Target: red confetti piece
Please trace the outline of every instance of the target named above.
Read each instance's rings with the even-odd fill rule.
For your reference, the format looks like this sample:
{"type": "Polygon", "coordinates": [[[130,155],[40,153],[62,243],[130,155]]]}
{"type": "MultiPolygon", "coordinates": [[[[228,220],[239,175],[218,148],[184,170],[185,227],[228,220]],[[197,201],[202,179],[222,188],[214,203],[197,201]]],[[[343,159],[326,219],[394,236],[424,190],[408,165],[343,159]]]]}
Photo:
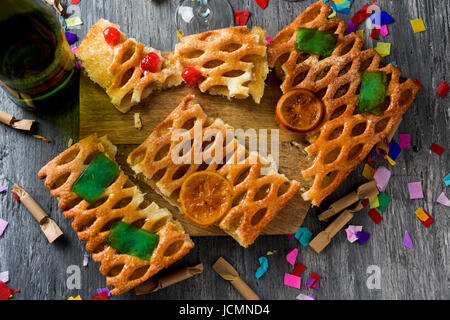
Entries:
{"type": "Polygon", "coordinates": [[[434,222],[434,219],[427,211],[423,209],[423,211],[428,217],[429,218],[425,221],[423,221],[418,218],[421,223],[427,228],[434,222]]]}
{"type": "Polygon", "coordinates": [[[447,94],[449,90],[449,85],[446,81],[442,81],[444,82],[441,82],[436,91],[441,97],[442,98],[444,98],[447,94]]]}
{"type": "Polygon", "coordinates": [[[255,0],[255,1],[263,10],[267,7],[269,0],[255,0]]]}
{"type": "Polygon", "coordinates": [[[313,272],[311,272],[310,278],[313,278],[315,280],[312,285],[313,288],[317,288],[318,285],[321,278],[321,276],[313,272]]]}
{"type": "Polygon", "coordinates": [[[374,207],[373,209],[369,210],[368,214],[374,223],[377,224],[381,221],[382,221],[382,217],[379,213],[374,207]]]}
{"type": "Polygon", "coordinates": [[[92,299],[93,300],[108,300],[108,294],[105,290],[104,292],[99,293],[93,296],[92,299]]]}
{"type": "Polygon", "coordinates": [[[414,80],[421,88],[422,86],[418,78],[415,78],[414,80]]]}
{"type": "Polygon", "coordinates": [[[370,14],[367,12],[367,8],[371,5],[367,4],[363,7],[357,12],[355,14],[351,19],[351,20],[356,27],[366,19],[368,18],[370,14]]]}
{"type": "Polygon", "coordinates": [[[82,0],[71,0],[71,4],[77,4],[82,0]]]}
{"type": "Polygon", "coordinates": [[[367,162],[371,165],[372,165],[373,168],[376,168],[376,163],[370,156],[367,158],[367,162]]]}
{"type": "Polygon", "coordinates": [[[372,38],[377,40],[379,39],[380,29],[377,29],[375,26],[372,30],[371,36],[372,38]]]}
{"type": "Polygon", "coordinates": [[[241,26],[245,26],[246,25],[250,15],[251,14],[250,11],[246,10],[236,10],[234,13],[234,17],[237,24],[241,26]]]}
{"type": "Polygon", "coordinates": [[[361,202],[364,208],[368,206],[369,204],[369,200],[366,198],[361,201],[363,202],[361,202]]]}
{"type": "Polygon", "coordinates": [[[20,197],[13,193],[12,193],[15,200],[20,201],[20,197]]]}
{"type": "Polygon", "coordinates": [[[292,271],[292,275],[299,276],[300,278],[301,273],[307,269],[307,267],[301,263],[299,261],[296,266],[293,272],[292,271]]]}
{"type": "Polygon", "coordinates": [[[446,149],[441,146],[435,143],[434,143],[430,146],[430,150],[434,152],[440,156],[442,155],[445,150],[446,149]]]}
{"type": "Polygon", "coordinates": [[[1,281],[0,282],[0,300],[8,300],[10,296],[16,293],[17,293],[21,291],[17,289],[11,289],[8,285],[1,281]]]}

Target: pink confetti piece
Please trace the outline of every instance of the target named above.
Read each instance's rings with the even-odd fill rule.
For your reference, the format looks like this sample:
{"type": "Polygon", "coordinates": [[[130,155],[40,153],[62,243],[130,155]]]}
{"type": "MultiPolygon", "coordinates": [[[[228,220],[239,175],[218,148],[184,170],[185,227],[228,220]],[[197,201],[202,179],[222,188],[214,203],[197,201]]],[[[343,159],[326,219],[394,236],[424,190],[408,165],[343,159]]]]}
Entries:
{"type": "Polygon", "coordinates": [[[447,197],[444,192],[442,192],[437,199],[437,202],[445,206],[450,207],[450,201],[447,197]]]}
{"type": "Polygon", "coordinates": [[[8,222],[7,221],[0,218],[0,236],[2,236],[5,230],[8,225],[8,222]]]}
{"type": "Polygon", "coordinates": [[[3,283],[7,283],[9,280],[9,271],[3,271],[5,272],[0,272],[0,281],[5,282],[3,283]]]}
{"type": "Polygon", "coordinates": [[[357,232],[361,232],[362,230],[362,226],[358,226],[350,225],[349,226],[345,231],[347,235],[347,238],[350,243],[353,243],[358,240],[358,237],[356,235],[357,232]]]}
{"type": "Polygon", "coordinates": [[[286,258],[287,261],[293,266],[294,266],[298,255],[298,249],[296,248],[287,253],[286,258]]]}
{"type": "Polygon", "coordinates": [[[0,185],[0,193],[1,193],[7,190],[7,187],[2,185],[0,185]]]}
{"type": "Polygon", "coordinates": [[[287,273],[285,273],[284,280],[284,285],[292,287],[299,289],[301,288],[301,277],[297,276],[287,273]]]}
{"type": "Polygon", "coordinates": [[[295,298],[298,300],[315,300],[315,298],[311,295],[306,295],[301,293],[295,298]]]}
{"type": "Polygon", "coordinates": [[[108,297],[112,296],[111,295],[110,290],[106,287],[104,288],[99,288],[97,289],[97,293],[100,294],[104,292],[106,292],[108,297]]]}
{"type": "Polygon", "coordinates": [[[391,176],[391,171],[386,168],[387,167],[381,166],[379,167],[378,167],[374,175],[374,179],[378,189],[381,193],[385,191],[391,176]]]}
{"type": "Polygon", "coordinates": [[[287,237],[290,239],[294,239],[295,238],[295,234],[287,234],[287,237]]]}
{"type": "Polygon", "coordinates": [[[410,249],[413,249],[413,243],[409,234],[408,231],[405,230],[404,238],[403,241],[403,245],[410,249]]]}
{"type": "Polygon", "coordinates": [[[267,45],[272,41],[273,37],[269,37],[271,36],[267,37],[266,38],[266,45],[267,45]]]}
{"type": "Polygon", "coordinates": [[[411,139],[410,134],[399,134],[399,144],[401,148],[411,148],[411,144],[410,143],[411,139]]]}
{"type": "Polygon", "coordinates": [[[77,46],[75,46],[71,48],[72,51],[74,55],[76,54],[77,46]]]}
{"type": "Polygon", "coordinates": [[[418,182],[414,182],[408,183],[408,187],[410,196],[410,199],[421,199],[425,196],[423,196],[422,184],[419,180],[418,182]]]}
{"type": "Polygon", "coordinates": [[[380,33],[385,37],[389,34],[389,32],[386,24],[384,25],[382,25],[380,29],[380,33]]]}

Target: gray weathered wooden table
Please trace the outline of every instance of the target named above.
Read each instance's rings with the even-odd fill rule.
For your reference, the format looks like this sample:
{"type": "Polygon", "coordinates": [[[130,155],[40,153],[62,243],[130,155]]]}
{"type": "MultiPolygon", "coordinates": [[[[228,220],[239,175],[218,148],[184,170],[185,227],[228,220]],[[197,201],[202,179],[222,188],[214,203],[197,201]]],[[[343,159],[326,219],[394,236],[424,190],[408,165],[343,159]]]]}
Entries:
{"type": "MultiPolygon", "coordinates": [[[[417,146],[417,153],[411,149],[402,151],[395,167],[391,168],[393,175],[386,192],[394,198],[380,224],[376,226],[364,211],[356,215],[352,224],[363,226],[373,236],[365,245],[349,244],[343,230],[320,255],[284,236],[260,236],[255,244],[244,250],[230,237],[193,238],[197,247],[185,258],[172,268],[204,262],[205,272],[201,275],[148,296],[135,296],[133,292],[122,295],[120,299],[240,299],[238,292],[212,270],[211,265],[220,255],[230,261],[254,290],[264,299],[294,299],[301,292],[306,294],[304,278],[302,290],[283,286],[284,273],[293,271],[285,259],[286,252],[295,247],[299,248],[299,260],[308,267],[303,275],[307,279],[311,271],[322,275],[319,290],[311,292],[319,299],[450,299],[449,208],[436,203],[437,196],[445,189],[443,177],[450,172],[450,150],[440,157],[428,150],[433,141],[450,149],[450,111],[449,98],[441,99],[434,91],[442,80],[448,80],[450,48],[449,29],[449,0],[378,0],[379,6],[395,17],[396,22],[389,26],[390,35],[379,40],[392,42],[392,51],[386,62],[395,60],[406,76],[419,79],[424,87],[405,116],[399,131],[412,134],[412,145],[417,146]],[[373,264],[381,269],[381,289],[370,289],[366,286],[367,270],[373,264]],[[277,250],[277,254],[269,256],[269,271],[258,281],[254,275],[259,265],[258,257],[270,250],[277,250]],[[414,210],[421,205],[437,220],[428,230],[414,216],[414,210]],[[407,182],[423,181],[425,199],[409,200],[407,182]],[[427,32],[413,34],[409,20],[422,17],[427,27],[427,32]],[[411,234],[415,248],[411,250],[401,245],[405,229],[411,234]]],[[[97,289],[105,286],[105,280],[92,260],[86,268],[82,266],[84,247],[58,209],[57,204],[37,176],[37,172],[46,162],[65,149],[69,138],[78,138],[78,101],[61,101],[61,111],[50,114],[33,113],[17,107],[0,92],[0,107],[16,116],[38,119],[37,133],[50,138],[53,142],[48,144],[0,124],[0,184],[6,184],[5,177],[13,179],[29,191],[64,231],[64,238],[53,244],[48,243],[36,223],[21,204],[15,200],[9,192],[0,194],[0,217],[10,222],[0,241],[0,272],[10,270],[10,286],[21,289],[14,299],[63,299],[80,294],[84,299],[90,299],[97,289]],[[67,269],[71,264],[81,267],[81,289],[69,290],[66,285],[67,269]]],[[[78,6],[84,24],[75,32],[82,38],[92,24],[102,17],[119,24],[128,35],[161,50],[171,50],[177,41],[174,17],[177,0],[82,0],[78,6]]],[[[230,0],[234,10],[247,9],[253,13],[247,25],[264,27],[272,36],[290,22],[313,1],[288,2],[280,0],[271,0],[265,11],[261,10],[253,0],[230,0]]],[[[334,194],[323,204],[322,209],[363,181],[361,164],[334,194]]],[[[311,210],[304,224],[315,234],[325,227],[314,215],[321,210],[311,210]]],[[[352,10],[352,14],[369,1],[355,0],[352,10]]],[[[366,32],[367,47],[377,45],[366,32]]],[[[347,21],[351,16],[338,14],[347,21]]]]}

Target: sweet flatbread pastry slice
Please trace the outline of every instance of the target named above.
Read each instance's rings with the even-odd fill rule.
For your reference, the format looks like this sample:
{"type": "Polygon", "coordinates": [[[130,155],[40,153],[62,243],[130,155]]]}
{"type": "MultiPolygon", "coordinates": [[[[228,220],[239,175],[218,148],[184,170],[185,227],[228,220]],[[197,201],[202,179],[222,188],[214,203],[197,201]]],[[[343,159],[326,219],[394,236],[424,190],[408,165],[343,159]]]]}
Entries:
{"type": "Polygon", "coordinates": [[[347,176],[368,154],[375,145],[387,136],[413,102],[420,87],[414,80],[401,78],[401,71],[393,65],[383,66],[381,62],[382,57],[373,49],[363,50],[364,40],[355,33],[344,35],[348,25],[339,18],[328,19],[333,10],[321,0],[309,7],[273,38],[268,47],[268,62],[270,67],[275,68],[277,75],[283,80],[281,88],[284,93],[293,88],[303,88],[313,91],[322,101],[325,107],[325,115],[321,125],[307,136],[311,144],[305,149],[315,160],[311,167],[302,171],[303,176],[312,180],[313,186],[302,195],[305,200],[311,200],[313,205],[320,205],[323,199],[334,191],[347,176]],[[386,86],[385,99],[378,114],[358,111],[358,106],[362,79],[364,71],[373,72],[383,72],[386,76],[386,86]],[[330,32],[336,36],[336,46],[328,58],[296,50],[297,28],[306,28],[330,32]]]}
{"type": "Polygon", "coordinates": [[[234,129],[219,119],[208,119],[201,106],[194,101],[194,96],[188,95],[183,100],[178,107],[174,109],[166,119],[160,123],[145,141],[130,154],[127,160],[132,169],[138,174],[142,174],[148,184],[172,204],[182,211],[179,200],[180,189],[186,179],[196,172],[207,170],[218,173],[227,179],[231,184],[233,201],[230,209],[217,224],[223,230],[235,238],[242,246],[247,247],[252,244],[262,231],[296,193],[299,188],[299,184],[278,173],[271,167],[271,163],[254,152],[249,153],[245,147],[236,140],[234,134],[227,139],[227,129],[234,129]],[[175,133],[181,129],[185,130],[180,139],[173,139],[175,133]],[[200,141],[194,138],[194,132],[200,133],[200,141]],[[172,155],[178,155],[182,156],[174,162],[172,155]],[[198,162],[193,158],[199,155],[198,162]],[[182,148],[186,148],[184,152],[179,153],[182,148]]]}
{"type": "MultiPolygon", "coordinates": [[[[101,263],[100,272],[106,277],[108,286],[114,286],[112,294],[117,295],[128,291],[150,278],[162,269],[167,267],[184,256],[192,249],[194,245],[179,223],[173,219],[171,214],[167,209],[158,207],[155,203],[150,203],[144,200],[144,195],[113,162],[117,149],[106,137],[98,138],[94,134],[77,143],[52,160],[39,171],[38,175],[40,179],[45,179],[45,185],[50,191],[52,196],[60,199],[58,205],[67,219],[73,219],[72,226],[80,240],[87,241],[86,248],[92,255],[94,261],[101,263]],[[156,240],[151,257],[144,258],[116,250],[110,242],[110,235],[111,231],[119,221],[125,226],[135,230],[132,234],[141,233],[145,229],[144,235],[156,240]],[[89,202],[80,196],[79,183],[82,179],[83,173],[88,171],[98,157],[103,161],[110,164],[116,171],[115,180],[97,193],[97,200],[89,202]]],[[[129,232],[120,235],[116,241],[122,241],[126,244],[134,239],[129,232]],[[131,238],[125,240],[124,235],[131,238]]],[[[94,185],[91,181],[87,186],[91,192],[94,185]]],[[[107,174],[102,174],[96,179],[103,179],[107,174]]],[[[94,169],[98,173],[101,166],[94,169]]],[[[145,245],[141,242],[134,245],[145,245]]]]}
{"type": "Polygon", "coordinates": [[[76,51],[76,56],[82,61],[82,65],[91,79],[105,89],[110,98],[113,105],[120,111],[125,113],[133,106],[139,103],[148,96],[155,90],[166,89],[175,86],[180,85],[182,81],[181,74],[181,70],[178,63],[174,60],[170,62],[171,53],[163,53],[150,47],[146,47],[141,43],[136,42],[135,39],[127,38],[122,32],[122,37],[119,44],[111,46],[106,42],[103,32],[106,28],[110,27],[121,28],[117,25],[113,24],[106,20],[100,19],[89,31],[76,51]],[[143,59],[150,52],[156,53],[160,58],[162,62],[159,72],[143,71],[140,66],[143,59]]]}
{"type": "Polygon", "coordinates": [[[214,95],[221,95],[231,98],[243,99],[251,95],[255,102],[259,104],[264,92],[264,82],[268,73],[266,40],[267,32],[257,26],[251,30],[244,26],[214,30],[183,37],[175,49],[175,57],[180,63],[182,68],[195,66],[201,73],[203,78],[199,84],[199,89],[203,92],[207,92],[214,95]]]}

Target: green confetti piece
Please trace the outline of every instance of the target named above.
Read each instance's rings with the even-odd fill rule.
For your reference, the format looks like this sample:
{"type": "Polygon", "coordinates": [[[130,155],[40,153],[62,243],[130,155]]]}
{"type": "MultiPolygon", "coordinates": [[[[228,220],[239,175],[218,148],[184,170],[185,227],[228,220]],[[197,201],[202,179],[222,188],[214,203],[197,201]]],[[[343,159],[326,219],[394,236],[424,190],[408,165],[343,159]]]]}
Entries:
{"type": "Polygon", "coordinates": [[[386,93],[387,77],[385,73],[380,71],[368,72],[367,71],[363,73],[359,100],[358,107],[358,112],[367,112],[377,114],[381,113],[381,106],[384,102],[386,93]]]}
{"type": "Polygon", "coordinates": [[[312,29],[304,28],[299,28],[297,31],[296,47],[297,51],[299,51],[321,56],[322,57],[329,57],[336,48],[337,36],[329,32],[312,29]]]}
{"type": "Polygon", "coordinates": [[[381,211],[385,211],[392,199],[391,197],[383,192],[381,192],[378,196],[379,206],[379,208],[381,211]]]}

